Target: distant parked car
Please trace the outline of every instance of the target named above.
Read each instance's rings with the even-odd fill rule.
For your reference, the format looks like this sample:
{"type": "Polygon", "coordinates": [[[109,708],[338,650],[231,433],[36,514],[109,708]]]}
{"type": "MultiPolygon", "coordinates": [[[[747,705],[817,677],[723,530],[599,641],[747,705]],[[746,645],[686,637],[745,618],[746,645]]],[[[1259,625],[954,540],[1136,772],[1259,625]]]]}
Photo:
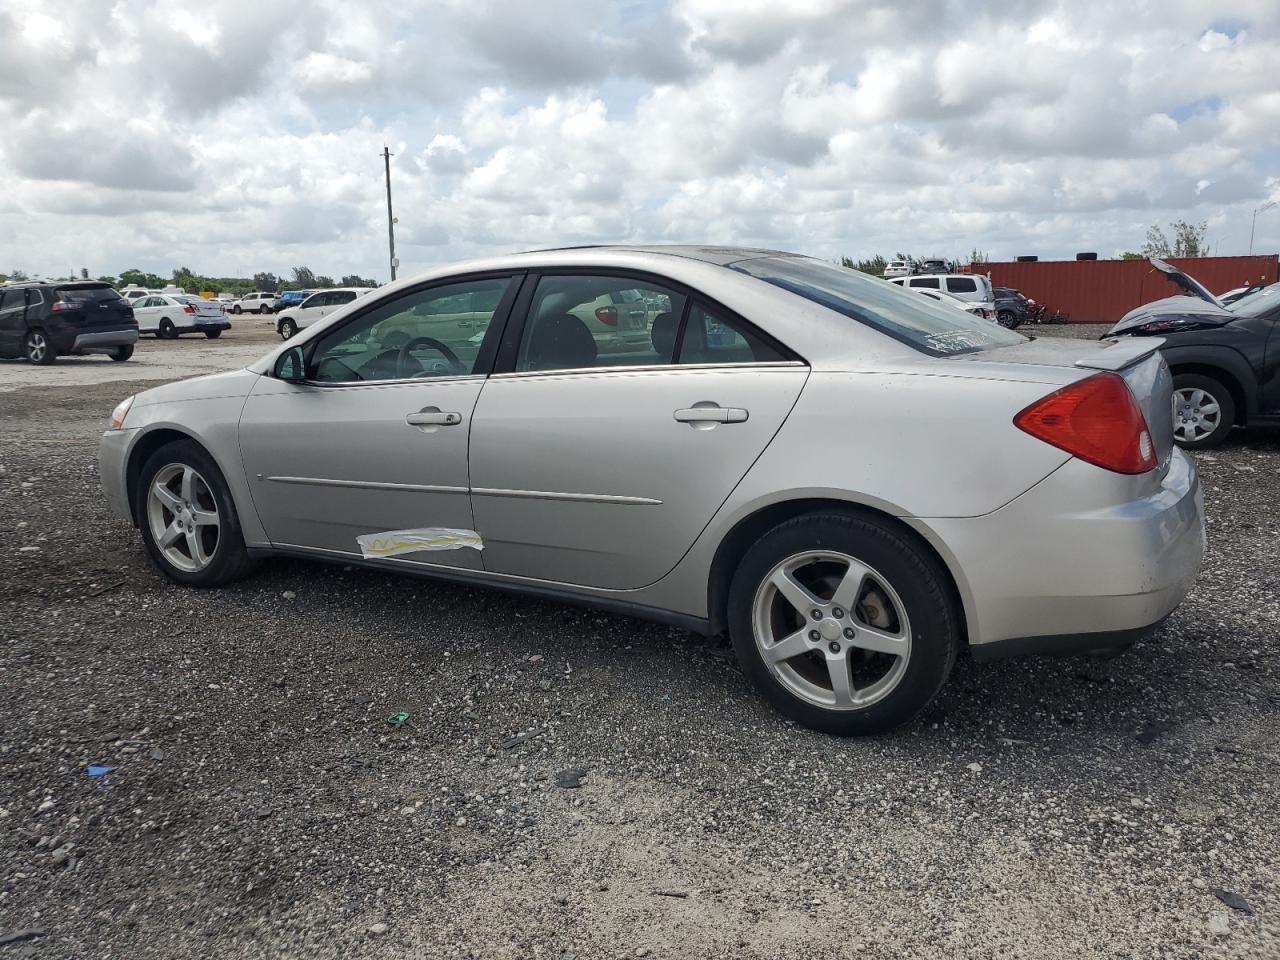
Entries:
{"type": "Polygon", "coordinates": [[[83,280],[79,282],[28,282],[7,284],[0,288],[0,358],[13,359],[21,356],[36,364],[50,364],[59,356],[104,353],[116,361],[126,361],[132,356],[139,333],[133,309],[109,284],[83,280]]]}
{"type": "Polygon", "coordinates": [[[915,272],[933,274],[943,274],[951,272],[952,268],[952,264],[943,259],[926,259],[919,262],[915,272]]]}
{"type": "Polygon", "coordinates": [[[1164,341],[1160,349],[1172,373],[1174,394],[1172,414],[1175,441],[1184,448],[1203,449],[1219,445],[1234,426],[1280,426],[1280,297],[1280,284],[1273,284],[1224,306],[1193,278],[1164,261],[1150,261],[1186,293],[1148,303],[1129,312],[1107,333],[1106,337],[1161,337],[1164,341]]]}
{"type": "Polygon", "coordinates": [[[1228,305],[1267,286],[1268,284],[1260,282],[1251,285],[1234,288],[1218,295],[1217,299],[1224,305],[1228,305]]]}
{"type": "Polygon", "coordinates": [[[1014,288],[993,288],[998,323],[1010,329],[1014,329],[1024,322],[1038,322],[1044,312],[1044,307],[1014,288]]]}
{"type": "Polygon", "coordinates": [[[272,303],[273,312],[279,313],[283,309],[300,305],[306,298],[319,291],[313,290],[291,290],[281,292],[272,303]]]}
{"type": "Polygon", "coordinates": [[[340,288],[315,292],[297,306],[287,308],[278,314],[276,324],[278,334],[284,339],[289,339],[302,329],[321,319],[329,313],[348,305],[362,295],[369,292],[371,288],[340,288]]]}
{"type": "Polygon", "coordinates": [[[247,312],[263,314],[268,314],[272,312],[272,304],[276,298],[277,293],[260,291],[243,295],[232,307],[232,313],[239,314],[247,312]]]}
{"type": "Polygon", "coordinates": [[[996,318],[996,307],[993,289],[989,279],[981,275],[967,274],[934,274],[932,275],[916,275],[893,279],[889,282],[912,289],[927,289],[940,290],[965,301],[978,303],[991,311],[991,320],[996,318]]]}
{"type": "Polygon", "coordinates": [[[951,294],[938,290],[919,288],[910,288],[916,292],[938,302],[960,309],[987,320],[996,320],[996,314],[994,310],[980,302],[963,300],[951,294]]]}
{"type": "Polygon", "coordinates": [[[131,304],[142,298],[153,294],[157,295],[163,292],[157,289],[149,289],[134,285],[129,285],[119,290],[119,295],[124,299],[131,304]]]}
{"type": "Polygon", "coordinates": [[[153,295],[136,302],[134,309],[139,332],[155,334],[160,339],[175,339],[183,333],[198,332],[210,339],[219,337],[222,331],[231,327],[223,306],[217,302],[190,295],[153,295]]]}
{"type": "Polygon", "coordinates": [[[883,274],[886,279],[907,276],[913,272],[913,265],[911,261],[903,259],[896,259],[887,261],[883,274]]]}

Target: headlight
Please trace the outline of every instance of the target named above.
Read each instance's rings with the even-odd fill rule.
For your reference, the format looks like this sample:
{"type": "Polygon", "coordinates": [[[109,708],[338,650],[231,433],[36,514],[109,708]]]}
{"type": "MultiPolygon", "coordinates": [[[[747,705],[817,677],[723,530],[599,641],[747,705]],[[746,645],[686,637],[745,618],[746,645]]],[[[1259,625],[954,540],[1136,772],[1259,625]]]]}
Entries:
{"type": "Polygon", "coordinates": [[[122,429],[135,397],[130,396],[118,404],[112,412],[109,423],[108,429],[113,430],[117,430],[122,429]]]}

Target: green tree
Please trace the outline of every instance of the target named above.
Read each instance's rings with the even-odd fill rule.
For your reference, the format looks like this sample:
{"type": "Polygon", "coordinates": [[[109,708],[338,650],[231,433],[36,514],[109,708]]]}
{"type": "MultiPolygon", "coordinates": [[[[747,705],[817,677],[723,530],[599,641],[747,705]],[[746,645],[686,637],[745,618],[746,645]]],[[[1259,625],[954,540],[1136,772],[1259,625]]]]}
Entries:
{"type": "Polygon", "coordinates": [[[377,287],[376,281],[372,279],[367,279],[355,274],[351,275],[342,276],[340,285],[346,287],[377,287]]]}
{"type": "Polygon", "coordinates": [[[16,268],[9,272],[8,278],[10,281],[17,282],[25,281],[29,279],[25,271],[16,268]]]}
{"type": "Polygon", "coordinates": [[[266,272],[254,273],[253,280],[254,289],[266,292],[272,292],[277,290],[280,285],[280,280],[274,273],[266,272]]]}
{"type": "Polygon", "coordinates": [[[81,280],[89,280],[89,272],[87,267],[81,267],[79,272],[81,280]]]}
{"type": "Polygon", "coordinates": [[[982,251],[975,247],[971,252],[969,261],[970,265],[981,264],[991,263],[989,255],[986,251],[982,251]]]}
{"type": "Polygon", "coordinates": [[[105,275],[96,278],[98,282],[106,283],[114,287],[119,286],[119,281],[116,277],[105,275]]]}
{"type": "Polygon", "coordinates": [[[304,289],[318,286],[317,280],[315,275],[311,269],[305,266],[299,266],[292,269],[293,281],[299,287],[304,289]]]}
{"type": "Polygon", "coordinates": [[[886,261],[884,257],[878,254],[869,259],[855,260],[847,256],[842,256],[839,261],[841,266],[876,276],[883,276],[886,261]]]}
{"type": "Polygon", "coordinates": [[[1207,233],[1207,221],[1202,221],[1196,225],[1183,220],[1178,220],[1169,225],[1174,238],[1171,244],[1167,234],[1157,225],[1153,225],[1148,229],[1146,242],[1142,248],[1142,254],[1147,257],[1184,257],[1189,258],[1207,256],[1208,250],[1205,241],[1207,233]]]}
{"type": "Polygon", "coordinates": [[[336,285],[333,278],[323,275],[319,275],[315,277],[315,286],[318,288],[331,288],[336,285]]]}
{"type": "Polygon", "coordinates": [[[1125,260],[1135,260],[1146,259],[1145,254],[1129,251],[1125,251],[1120,254],[1120,259],[1125,260]]]}

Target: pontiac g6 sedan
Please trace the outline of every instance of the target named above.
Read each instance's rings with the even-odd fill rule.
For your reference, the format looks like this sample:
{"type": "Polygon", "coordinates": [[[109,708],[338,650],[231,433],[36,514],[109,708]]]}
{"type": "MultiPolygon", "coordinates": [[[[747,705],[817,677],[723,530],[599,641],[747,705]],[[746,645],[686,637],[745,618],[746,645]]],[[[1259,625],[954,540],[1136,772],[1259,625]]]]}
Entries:
{"type": "Polygon", "coordinates": [[[979,657],[1121,648],[1157,624],[1181,602],[1198,571],[1203,551],[1202,499],[1194,466],[1172,443],[1170,377],[1154,337],[1111,342],[1037,341],[849,269],[777,251],[703,247],[607,247],[538,252],[459,264],[381,288],[325,318],[247,369],[170,384],[127,399],[117,407],[101,444],[101,476],[113,509],[136,525],[156,566],[177,583],[208,588],[247,575],[261,557],[284,554],[391,569],[585,603],[706,632],[728,631],[747,674],[780,711],[812,727],[842,735],[882,730],[911,719],[939,692],[960,650],[979,657]],[[644,342],[603,350],[581,307],[638,296],[650,309],[644,342]],[[432,304],[463,295],[490,307],[463,330],[432,304]]]}

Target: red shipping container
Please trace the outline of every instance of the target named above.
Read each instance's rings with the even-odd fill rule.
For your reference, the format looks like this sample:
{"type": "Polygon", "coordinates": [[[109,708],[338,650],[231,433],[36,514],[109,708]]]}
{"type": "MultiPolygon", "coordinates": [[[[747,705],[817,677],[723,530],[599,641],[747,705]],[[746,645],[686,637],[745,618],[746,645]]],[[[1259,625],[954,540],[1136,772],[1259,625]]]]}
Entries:
{"type": "MultiPolygon", "coordinates": [[[[971,265],[968,271],[989,276],[994,286],[1014,288],[1046,307],[1047,314],[1064,313],[1070,322],[1115,323],[1130,310],[1142,304],[1182,292],[1146,260],[1127,260],[997,262],[971,265]]],[[[1280,279],[1280,259],[1275,254],[1231,257],[1169,258],[1170,262],[1197,280],[1215,295],[1257,282],[1272,283],[1280,279]]]]}

